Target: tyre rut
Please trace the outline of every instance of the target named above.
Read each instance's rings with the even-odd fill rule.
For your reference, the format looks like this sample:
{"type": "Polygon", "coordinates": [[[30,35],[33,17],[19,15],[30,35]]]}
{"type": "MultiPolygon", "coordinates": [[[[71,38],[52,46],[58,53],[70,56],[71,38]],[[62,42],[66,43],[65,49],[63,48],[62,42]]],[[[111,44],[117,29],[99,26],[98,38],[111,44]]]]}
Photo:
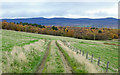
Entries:
{"type": "Polygon", "coordinates": [[[47,49],[43,58],[38,68],[37,69],[36,73],[42,73],[42,71],[44,68],[46,61],[47,58],[50,51],[51,40],[48,45],[47,49]]]}
{"type": "Polygon", "coordinates": [[[69,65],[68,61],[66,60],[64,55],[61,51],[58,45],[56,43],[57,49],[58,47],[58,52],[59,52],[63,62],[65,71],[67,72],[65,73],[73,73],[73,71],[71,67],[69,65]]]}

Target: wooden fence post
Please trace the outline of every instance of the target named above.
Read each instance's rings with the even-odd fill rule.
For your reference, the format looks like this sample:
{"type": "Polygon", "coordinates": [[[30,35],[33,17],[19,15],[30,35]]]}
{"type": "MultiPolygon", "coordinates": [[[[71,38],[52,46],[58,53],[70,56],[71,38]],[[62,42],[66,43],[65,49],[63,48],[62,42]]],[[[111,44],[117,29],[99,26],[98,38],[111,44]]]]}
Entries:
{"type": "Polygon", "coordinates": [[[84,55],[84,50],[82,55],[83,57],[84,55]]]}
{"type": "Polygon", "coordinates": [[[92,53],[91,62],[93,62],[93,55],[92,53]]]}
{"type": "Polygon", "coordinates": [[[88,51],[86,54],[86,60],[88,57],[88,51]]]}
{"type": "Polygon", "coordinates": [[[109,60],[107,63],[106,72],[108,72],[109,62],[109,60]]]}
{"type": "Polygon", "coordinates": [[[100,58],[99,56],[98,63],[98,67],[100,63],[100,58]]]}
{"type": "Polygon", "coordinates": [[[77,53],[78,55],[78,51],[77,49],[77,53]]]}

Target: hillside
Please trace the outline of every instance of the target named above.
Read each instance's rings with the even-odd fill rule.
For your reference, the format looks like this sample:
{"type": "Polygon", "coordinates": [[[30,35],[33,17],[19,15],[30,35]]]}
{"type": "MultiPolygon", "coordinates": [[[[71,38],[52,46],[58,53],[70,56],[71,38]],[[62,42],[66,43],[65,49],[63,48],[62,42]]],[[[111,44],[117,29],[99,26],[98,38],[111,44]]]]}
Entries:
{"type": "Polygon", "coordinates": [[[5,73],[35,73],[33,72],[42,73],[85,73],[99,73],[106,72],[106,66],[106,65],[109,60],[109,67],[107,72],[117,72],[118,70],[118,45],[117,47],[118,42],[117,40],[103,41],[84,40],[80,39],[71,38],[67,37],[55,36],[38,34],[22,32],[7,30],[2,30],[2,54],[5,54],[3,55],[2,56],[2,72],[5,73]],[[101,57],[99,66],[97,65],[98,57],[101,57]],[[91,55],[94,54],[94,58],[92,64],[91,61],[91,55]],[[89,55],[86,59],[87,51],[89,55]],[[83,52],[84,50],[84,54],[83,56],[83,52]],[[82,51],[82,52],[79,51],[83,50],[82,51]],[[107,43],[109,44],[104,44],[107,43]]]}
{"type": "Polygon", "coordinates": [[[16,19],[3,19],[1,20],[6,20],[8,22],[13,22],[18,23],[16,22],[20,23],[18,22],[29,23],[34,23],[43,25],[47,25],[48,27],[48,25],[52,26],[53,25],[58,26],[56,25],[63,26],[70,26],[85,27],[101,27],[114,28],[118,28],[118,19],[114,18],[103,18],[97,19],[83,18],[74,19],[72,18],[45,18],[42,17],[38,18],[22,18],[18,19],[20,18],[16,19]]]}
{"type": "Polygon", "coordinates": [[[46,26],[35,24],[22,23],[18,24],[18,23],[16,24],[12,22],[9,23],[5,21],[3,21],[2,24],[2,29],[12,30],[19,31],[34,33],[43,34],[51,35],[60,36],[72,37],[82,39],[97,40],[106,40],[110,39],[108,40],[114,39],[118,39],[118,34],[119,36],[118,32],[118,29],[104,28],[87,27],[75,27],[65,26],[67,27],[63,26],[65,27],[57,26],[46,26]]]}

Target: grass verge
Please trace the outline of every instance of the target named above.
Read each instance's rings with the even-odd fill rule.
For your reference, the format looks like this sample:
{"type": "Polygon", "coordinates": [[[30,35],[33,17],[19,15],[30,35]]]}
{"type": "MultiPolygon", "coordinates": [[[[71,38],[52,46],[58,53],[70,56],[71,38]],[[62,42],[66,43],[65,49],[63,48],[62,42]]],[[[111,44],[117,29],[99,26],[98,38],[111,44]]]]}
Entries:
{"type": "Polygon", "coordinates": [[[69,64],[71,67],[73,71],[73,73],[87,73],[86,69],[85,71],[85,66],[84,66],[78,62],[75,58],[71,58],[65,50],[59,45],[57,41],[56,42],[56,43],[59,48],[69,63],[69,64]]]}

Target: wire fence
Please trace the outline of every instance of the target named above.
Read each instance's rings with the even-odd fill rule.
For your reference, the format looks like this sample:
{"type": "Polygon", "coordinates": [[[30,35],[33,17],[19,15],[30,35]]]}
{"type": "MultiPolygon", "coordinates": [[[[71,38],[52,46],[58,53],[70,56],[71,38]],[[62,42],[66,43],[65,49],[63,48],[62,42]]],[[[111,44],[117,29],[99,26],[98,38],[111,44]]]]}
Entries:
{"type": "Polygon", "coordinates": [[[87,59],[92,63],[94,63],[99,66],[105,69],[105,72],[108,72],[110,70],[116,72],[118,72],[118,69],[114,68],[108,64],[111,63],[109,61],[106,63],[102,62],[100,56],[98,59],[94,58],[94,54],[90,55],[87,51],[86,54],[84,50],[82,50],[78,49],[68,44],[68,42],[64,41],[62,41],[64,44],[65,45],[71,49],[71,50],[76,52],[77,54],[81,54],[81,55],[86,57],[86,59],[87,59]]]}

